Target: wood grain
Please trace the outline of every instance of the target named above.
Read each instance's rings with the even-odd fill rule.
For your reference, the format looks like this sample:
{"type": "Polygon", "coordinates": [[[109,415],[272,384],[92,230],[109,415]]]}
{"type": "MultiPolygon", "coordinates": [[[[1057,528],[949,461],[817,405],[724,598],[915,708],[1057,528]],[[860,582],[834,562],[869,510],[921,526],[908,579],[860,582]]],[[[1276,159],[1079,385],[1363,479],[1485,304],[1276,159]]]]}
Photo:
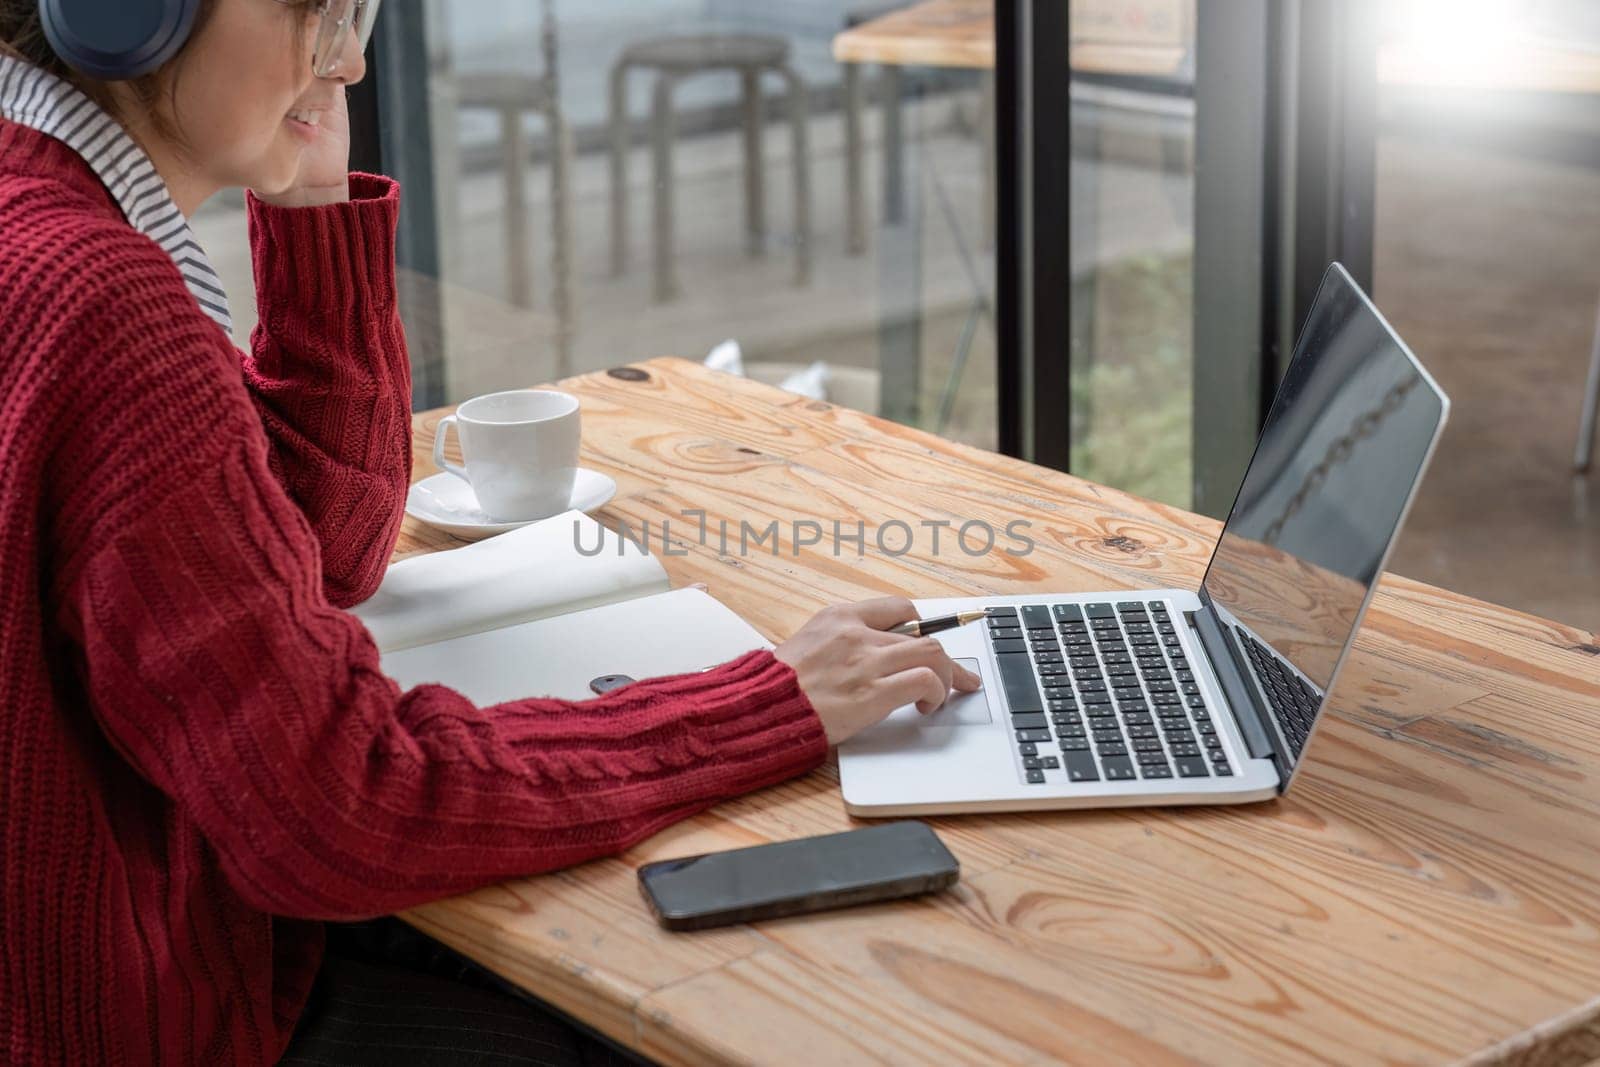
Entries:
{"type": "Polygon", "coordinates": [[[993,0],[926,0],[876,18],[834,36],[832,53],[836,62],[990,69],[995,63],[993,0]]]}
{"type": "MultiPolygon", "coordinates": [[[[1578,1064],[1594,1059],[1600,1020],[1600,643],[1594,635],[1387,575],[1299,778],[1287,798],[1254,807],[1007,815],[930,819],[964,867],[961,886],[938,898],[682,936],[658,930],[638,896],[634,870],[649,860],[847,829],[834,767],[716,808],[616,858],[435,903],[405,916],[419,927],[620,1041],[666,1063],[1371,1063],[1578,1064]]],[[[642,382],[596,373],[562,383],[584,400],[584,462],[619,479],[621,493],[598,516],[610,526],[669,523],[676,554],[662,558],[676,585],[697,580],[777,641],[825,603],[894,591],[912,596],[1197,585],[1218,531],[1215,521],[678,360],[653,360],[642,382]],[[716,523],[863,522],[869,535],[890,521],[1027,521],[1036,548],[1024,557],[919,549],[900,557],[795,544],[791,528],[759,552],[700,542],[691,509],[716,523]]],[[[435,414],[418,416],[416,475],[427,475],[435,414]]],[[[407,523],[399,555],[454,543],[407,523]]]]}
{"type": "MultiPolygon", "coordinates": [[[[833,38],[832,53],[836,62],[977,69],[992,69],[996,63],[995,26],[993,0],[924,0],[848,29],[833,38]]],[[[1151,41],[1134,35],[1125,40],[1074,40],[1069,45],[1070,67],[1075,72],[1181,79],[1190,48],[1178,41],[1151,41]]],[[[1174,12],[1174,27],[1182,29],[1184,16],[1174,12]]],[[[1180,33],[1180,37],[1192,39],[1192,33],[1180,33]]]]}

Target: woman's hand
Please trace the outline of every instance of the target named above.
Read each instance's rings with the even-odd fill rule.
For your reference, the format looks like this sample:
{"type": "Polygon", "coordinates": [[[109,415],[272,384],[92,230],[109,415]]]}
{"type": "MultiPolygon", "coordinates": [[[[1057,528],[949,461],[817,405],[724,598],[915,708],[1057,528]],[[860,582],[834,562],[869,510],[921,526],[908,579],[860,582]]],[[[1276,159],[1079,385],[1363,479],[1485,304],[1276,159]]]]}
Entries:
{"type": "Polygon", "coordinates": [[[333,104],[322,114],[317,139],[303,151],[299,172],[293,185],[282,193],[269,196],[257,195],[263,202],[280,207],[304,207],[346,202],[350,200],[349,181],[350,134],[346,93],[342,88],[333,94],[333,104]]]}
{"type": "Polygon", "coordinates": [[[885,718],[895,708],[914,701],[923,714],[941,707],[952,690],[969,693],[981,687],[979,676],[953,662],[936,639],[886,633],[886,629],[918,617],[911,602],[901,596],[825,608],[776,649],[775,657],[795,669],[801,688],[822,720],[829,743],[835,745],[885,718]]]}

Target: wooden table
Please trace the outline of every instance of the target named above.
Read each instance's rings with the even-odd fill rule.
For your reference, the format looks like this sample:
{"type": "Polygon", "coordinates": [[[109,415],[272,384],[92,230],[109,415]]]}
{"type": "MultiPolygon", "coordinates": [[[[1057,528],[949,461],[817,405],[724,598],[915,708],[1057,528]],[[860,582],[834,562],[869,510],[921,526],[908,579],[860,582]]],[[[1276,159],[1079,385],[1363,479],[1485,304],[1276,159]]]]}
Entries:
{"type": "MultiPolygon", "coordinates": [[[[409,922],[617,1040],[665,1063],[1138,1063],[1582,1063],[1600,1056],[1600,649],[1597,636],[1391,576],[1385,580],[1301,778],[1288,798],[1249,807],[951,817],[931,820],[963,864],[961,885],[939,897],[681,936],[659,930],[639,897],[634,871],[643,861],[848,829],[834,767],[713,809],[614,859],[484,890],[407,913],[409,922]]],[[[662,559],[676,584],[699,580],[776,642],[827,603],[893,593],[920,596],[1197,585],[1219,526],[1212,520],[675,359],[565,381],[584,403],[584,462],[617,478],[621,492],[599,518],[695,529],[684,509],[704,509],[710,522],[865,521],[869,531],[887,521],[1028,519],[1038,549],[1026,557],[918,553],[835,557],[819,547],[732,559],[687,537],[682,554],[662,559]]],[[[435,413],[417,418],[416,475],[427,475],[435,413]]],[[[399,556],[454,543],[408,523],[399,556]]]]}

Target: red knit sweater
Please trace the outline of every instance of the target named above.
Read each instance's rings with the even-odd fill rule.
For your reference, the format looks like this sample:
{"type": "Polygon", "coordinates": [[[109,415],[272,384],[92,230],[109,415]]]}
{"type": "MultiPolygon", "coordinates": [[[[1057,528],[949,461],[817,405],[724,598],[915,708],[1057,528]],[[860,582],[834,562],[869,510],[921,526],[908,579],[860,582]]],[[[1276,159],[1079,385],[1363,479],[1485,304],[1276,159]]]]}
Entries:
{"type": "Polygon", "coordinates": [[[441,686],[402,691],[380,673],[374,644],[345,608],[372,593],[395,543],[409,471],[409,375],[393,287],[397,188],[381,178],[355,177],[353,204],[285,211],[251,201],[250,218],[261,325],[246,356],[196,307],[172,261],[128,225],[90,171],[64,145],[0,121],[0,958],[0,1061],[271,1063],[284,1049],[320,962],[323,920],[371,917],[492,882],[612,854],[711,803],[807,771],[825,756],[824,731],[788,667],[761,651],[709,673],[642,682],[580,704],[540,698],[483,709],[441,686]]]}

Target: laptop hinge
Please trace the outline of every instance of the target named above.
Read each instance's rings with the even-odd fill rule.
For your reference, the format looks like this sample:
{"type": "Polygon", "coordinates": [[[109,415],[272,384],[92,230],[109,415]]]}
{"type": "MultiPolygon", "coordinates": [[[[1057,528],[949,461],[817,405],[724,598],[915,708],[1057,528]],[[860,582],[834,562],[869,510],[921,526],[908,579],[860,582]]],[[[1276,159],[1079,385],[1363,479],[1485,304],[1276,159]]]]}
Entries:
{"type": "Polygon", "coordinates": [[[1198,636],[1238,723],[1251,756],[1255,758],[1270,758],[1278,769],[1280,793],[1288,782],[1292,768],[1292,762],[1278,740],[1268,718],[1266,707],[1246,678],[1234,644],[1222,630],[1210,611],[1185,612],[1185,617],[1198,636]]]}

